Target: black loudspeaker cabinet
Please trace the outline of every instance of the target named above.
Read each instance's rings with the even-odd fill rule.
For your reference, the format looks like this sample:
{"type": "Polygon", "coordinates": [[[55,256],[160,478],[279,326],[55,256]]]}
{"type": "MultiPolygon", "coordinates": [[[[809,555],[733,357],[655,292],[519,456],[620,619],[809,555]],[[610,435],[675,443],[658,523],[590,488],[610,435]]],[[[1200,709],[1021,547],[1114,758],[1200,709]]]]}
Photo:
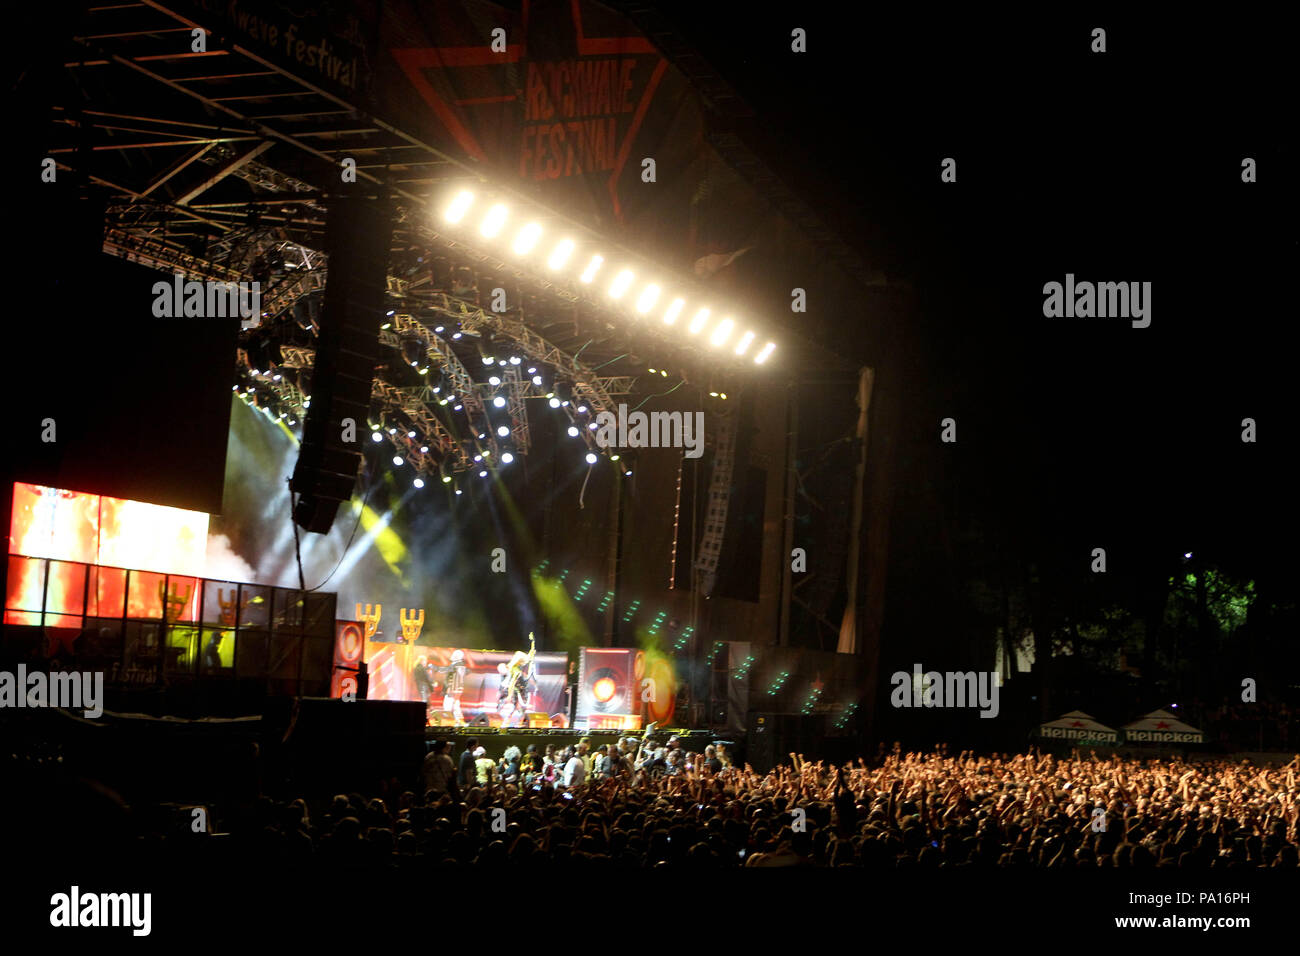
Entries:
{"type": "Polygon", "coordinates": [[[304,424],[303,439],[290,486],[299,496],[293,520],[310,532],[327,533],[332,525],[340,504],[352,498],[362,448],[356,437],[365,433],[379,348],[378,342],[385,298],[387,262],[392,229],[392,206],[386,201],[362,198],[334,200],[329,209],[325,241],[329,267],[319,323],[320,327],[312,375],[312,401],[304,424]],[[355,426],[345,433],[343,422],[350,418],[355,426]],[[345,443],[344,434],[350,434],[354,440],[345,443]]]}

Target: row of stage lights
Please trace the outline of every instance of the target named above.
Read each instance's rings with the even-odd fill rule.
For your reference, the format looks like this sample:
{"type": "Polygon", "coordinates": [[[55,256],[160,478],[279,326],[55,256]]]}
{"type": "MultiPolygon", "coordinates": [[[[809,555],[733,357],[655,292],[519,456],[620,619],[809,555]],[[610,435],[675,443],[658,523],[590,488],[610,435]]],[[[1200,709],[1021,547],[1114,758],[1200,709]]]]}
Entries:
{"type": "MultiPolygon", "coordinates": [[[[657,282],[645,282],[630,298],[624,298],[637,280],[632,269],[620,268],[606,287],[608,296],[616,302],[631,301],[637,314],[646,315],[663,306],[661,317],[665,328],[684,328],[688,336],[704,336],[710,346],[719,349],[728,347],[737,358],[749,355],[757,337],[753,330],[746,330],[733,339],[739,328],[733,317],[724,317],[710,325],[712,314],[708,307],[697,307],[692,317],[679,327],[678,322],[686,312],[686,301],[682,298],[662,295],[663,290],[657,282]]],[[[561,237],[552,245],[546,259],[547,266],[552,273],[575,272],[577,244],[573,239],[561,237]]],[[[505,204],[498,202],[488,207],[479,221],[478,234],[484,239],[495,240],[502,236],[511,213],[505,204]]],[[[515,231],[511,249],[519,257],[528,257],[536,252],[543,238],[544,228],[537,222],[527,222],[515,231]]],[[[447,222],[456,226],[466,220],[476,203],[475,195],[470,190],[461,190],[449,202],[442,215],[447,222]]],[[[577,277],[584,286],[595,283],[605,265],[605,257],[592,252],[577,277]]],[[[753,352],[752,359],[755,364],[765,364],[775,350],[775,343],[770,341],[753,352]]]]}

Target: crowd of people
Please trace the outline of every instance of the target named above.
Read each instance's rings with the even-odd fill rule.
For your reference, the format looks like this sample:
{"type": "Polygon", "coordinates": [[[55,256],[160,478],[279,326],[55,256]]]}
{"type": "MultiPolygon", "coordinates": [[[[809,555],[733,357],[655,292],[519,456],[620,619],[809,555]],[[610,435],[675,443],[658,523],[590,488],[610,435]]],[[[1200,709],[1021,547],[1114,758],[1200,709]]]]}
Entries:
{"type": "Polygon", "coordinates": [[[402,867],[578,862],[635,868],[658,866],[739,867],[800,866],[889,868],[966,867],[1298,867],[1296,779],[1300,756],[1283,766],[1263,767],[1217,759],[1135,760],[1076,753],[1066,759],[1035,751],[1017,754],[879,752],[875,759],[837,766],[796,754],[768,773],[732,763],[724,747],[686,753],[675,739],[658,744],[625,740],[600,752],[584,740],[571,747],[510,748],[494,759],[472,738],[456,755],[444,741],[433,746],[421,769],[422,795],[412,790],[371,798],[341,794],[315,807],[303,799],[280,804],[265,798],[232,835],[264,852],[333,860],[391,863],[402,867]]]}

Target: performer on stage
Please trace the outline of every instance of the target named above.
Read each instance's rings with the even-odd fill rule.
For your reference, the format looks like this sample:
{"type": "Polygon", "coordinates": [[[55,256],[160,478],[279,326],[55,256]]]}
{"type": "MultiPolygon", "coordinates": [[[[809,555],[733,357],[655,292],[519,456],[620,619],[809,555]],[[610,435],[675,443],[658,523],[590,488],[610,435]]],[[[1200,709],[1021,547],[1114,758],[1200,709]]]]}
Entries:
{"type": "Polygon", "coordinates": [[[425,704],[427,709],[430,702],[433,686],[435,682],[433,668],[427,657],[422,655],[416,658],[412,671],[413,682],[421,700],[425,704]]]}
{"type": "Polygon", "coordinates": [[[461,707],[461,698],[464,691],[467,666],[465,662],[465,651],[458,649],[452,653],[449,665],[439,670],[444,686],[443,710],[451,710],[455,723],[459,726],[465,723],[461,707]]]}
{"type": "Polygon", "coordinates": [[[536,685],[535,660],[536,649],[534,635],[530,631],[530,651],[526,654],[521,651],[515,653],[505,670],[499,695],[499,705],[505,705],[504,717],[508,726],[517,726],[516,720],[526,720],[528,702],[536,685]]]}

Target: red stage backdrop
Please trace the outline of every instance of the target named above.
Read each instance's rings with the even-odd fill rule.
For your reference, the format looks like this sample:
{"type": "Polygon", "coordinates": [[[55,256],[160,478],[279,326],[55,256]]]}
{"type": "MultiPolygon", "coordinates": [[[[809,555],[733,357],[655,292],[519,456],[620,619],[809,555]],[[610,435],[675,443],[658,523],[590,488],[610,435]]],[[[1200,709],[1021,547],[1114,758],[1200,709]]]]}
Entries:
{"type": "MultiPolygon", "coordinates": [[[[421,661],[425,660],[433,666],[435,678],[429,695],[433,711],[444,709],[447,667],[456,648],[366,641],[364,652],[369,674],[368,699],[414,701],[422,699],[414,674],[421,661]]],[[[515,652],[464,648],[463,652],[467,669],[460,707],[467,722],[481,715],[498,714],[499,664],[508,663],[515,652]]],[[[527,711],[566,716],[565,683],[567,668],[567,653],[539,651],[536,656],[537,685],[528,699],[527,711]]]]}

